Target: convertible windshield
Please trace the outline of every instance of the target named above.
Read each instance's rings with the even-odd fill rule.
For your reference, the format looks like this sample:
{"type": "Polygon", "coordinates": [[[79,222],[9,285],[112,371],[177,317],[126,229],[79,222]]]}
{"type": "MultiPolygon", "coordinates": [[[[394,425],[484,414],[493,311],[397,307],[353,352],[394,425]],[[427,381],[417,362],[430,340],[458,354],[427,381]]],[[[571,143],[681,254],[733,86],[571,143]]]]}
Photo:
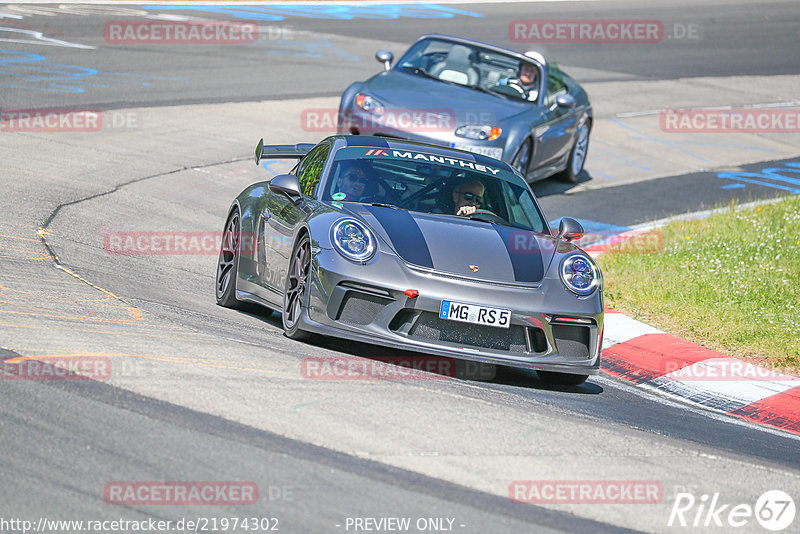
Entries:
{"type": "Polygon", "coordinates": [[[424,39],[413,46],[400,60],[398,67],[408,72],[451,83],[520,100],[533,101],[537,100],[541,78],[541,67],[538,63],[477,46],[438,39],[424,39]]]}
{"type": "Polygon", "coordinates": [[[324,186],[323,200],[342,202],[358,202],[384,205],[406,210],[450,216],[463,216],[488,222],[546,233],[547,226],[525,182],[518,176],[510,171],[486,164],[459,158],[457,154],[439,155],[414,150],[366,147],[348,147],[337,151],[329,177],[324,186]]]}

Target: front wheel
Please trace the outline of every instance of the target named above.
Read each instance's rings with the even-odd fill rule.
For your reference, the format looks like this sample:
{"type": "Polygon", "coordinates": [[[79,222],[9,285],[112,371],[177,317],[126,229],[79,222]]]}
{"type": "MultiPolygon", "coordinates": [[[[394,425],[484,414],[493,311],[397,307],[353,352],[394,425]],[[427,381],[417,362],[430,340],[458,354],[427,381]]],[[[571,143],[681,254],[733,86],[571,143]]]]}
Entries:
{"type": "Polygon", "coordinates": [[[304,235],[298,242],[293,251],[285,286],[282,315],[282,322],[286,336],[292,339],[301,341],[310,339],[311,334],[299,328],[304,303],[308,289],[309,276],[311,268],[311,247],[308,235],[304,235]]]}
{"type": "Polygon", "coordinates": [[[530,164],[532,152],[532,147],[531,140],[527,139],[521,145],[512,161],[511,166],[515,169],[525,178],[530,164]]]}
{"type": "Polygon", "coordinates": [[[580,127],[574,144],[569,157],[566,169],[560,173],[559,177],[563,180],[569,183],[576,183],[580,174],[583,170],[588,149],[589,139],[590,125],[587,120],[580,127]]]}
{"type": "Polygon", "coordinates": [[[218,305],[229,308],[238,308],[242,305],[236,298],[236,280],[238,272],[241,232],[239,210],[235,209],[229,216],[225,226],[218,262],[216,277],[216,300],[218,305]]]}
{"type": "Polygon", "coordinates": [[[563,373],[548,371],[536,371],[541,381],[550,384],[568,386],[576,386],[581,384],[588,379],[588,375],[582,375],[563,373]]]}

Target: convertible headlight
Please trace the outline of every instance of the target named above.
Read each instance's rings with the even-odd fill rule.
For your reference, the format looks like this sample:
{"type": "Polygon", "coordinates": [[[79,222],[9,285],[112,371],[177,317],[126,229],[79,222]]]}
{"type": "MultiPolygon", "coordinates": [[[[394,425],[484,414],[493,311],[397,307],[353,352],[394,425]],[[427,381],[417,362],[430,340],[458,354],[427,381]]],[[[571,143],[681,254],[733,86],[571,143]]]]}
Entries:
{"type": "Polygon", "coordinates": [[[502,133],[502,129],[498,127],[494,127],[489,125],[471,125],[462,125],[456,129],[455,134],[457,136],[471,139],[480,140],[492,141],[498,138],[502,133]]]}
{"type": "Polygon", "coordinates": [[[382,115],[384,111],[384,106],[380,101],[373,97],[358,92],[355,99],[355,103],[357,107],[369,113],[373,114],[382,115]]]}
{"type": "Polygon", "coordinates": [[[599,271],[592,261],[582,255],[574,254],[564,259],[561,266],[560,272],[561,278],[566,287],[578,295],[589,295],[596,289],[600,281],[599,271]]]}
{"type": "Polygon", "coordinates": [[[354,219],[342,219],[333,225],[331,232],[333,245],[339,253],[347,259],[358,262],[365,262],[374,255],[376,248],[376,243],[373,234],[362,224],[354,219]]]}

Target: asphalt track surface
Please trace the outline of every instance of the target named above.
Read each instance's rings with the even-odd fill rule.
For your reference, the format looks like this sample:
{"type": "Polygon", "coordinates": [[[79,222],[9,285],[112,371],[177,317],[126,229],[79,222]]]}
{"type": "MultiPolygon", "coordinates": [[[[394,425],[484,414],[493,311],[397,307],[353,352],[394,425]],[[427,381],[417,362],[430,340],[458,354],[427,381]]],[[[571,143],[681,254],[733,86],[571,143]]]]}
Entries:
{"type": "MultiPolygon", "coordinates": [[[[798,11],[792,2],[656,3],[646,9],[630,2],[573,3],[445,5],[463,11],[448,18],[377,17],[340,20],[266,12],[265,27],[290,29],[294,38],[234,47],[107,45],[102,36],[103,24],[122,15],[43,11],[41,6],[0,6],[3,39],[20,29],[93,48],[2,40],[0,106],[8,108],[89,107],[136,120],[125,127],[86,133],[0,133],[1,178],[0,335],[1,358],[81,355],[110,360],[112,376],[98,382],[7,380],[0,381],[0,519],[118,519],[276,516],[283,532],[345,532],[347,518],[453,518],[459,532],[685,532],[692,527],[667,526],[676,493],[719,494],[721,502],[754,504],[764,491],[779,489],[800,500],[798,441],[795,437],[666,399],[602,375],[577,388],[548,387],[530,373],[499,369],[491,380],[316,381],[301,377],[300,361],[315,356],[381,357],[385,350],[333,340],[301,345],[282,336],[278,314],[223,310],[213,304],[214,255],[113,255],[103,248],[107,231],[212,231],[220,229],[230,200],[244,185],[264,178],[265,170],[250,164],[251,145],[262,135],[287,135],[287,142],[303,140],[294,118],[302,109],[332,102],[347,84],[377,72],[371,53],[383,43],[397,54],[422,32],[454,33],[524,49],[507,38],[509,21],[528,18],[641,18],[700,27],[701,40],[668,40],[658,46],[536,45],[604,94],[630,87],[689,88],[693,79],[754,77],[790,90],[775,101],[798,95],[798,55],[798,11]],[[116,505],[105,500],[103,489],[113,481],[253,481],[261,491],[256,505],[116,505]],[[507,498],[513,480],[657,481],[663,488],[662,502],[651,504],[521,504],[507,498]]],[[[623,227],[715,205],[785,195],[792,182],[751,178],[767,168],[790,168],[800,152],[794,138],[767,139],[762,159],[689,172],[677,158],[663,169],[606,182],[590,168],[577,188],[549,180],[535,186],[550,219],[570,214],[602,227],[623,227]],[[739,179],[719,175],[734,170],[739,179]]],[[[148,7],[147,14],[233,18],[233,14],[148,7]]],[[[592,99],[600,116],[614,119],[618,102],[603,96],[592,99]]],[[[760,104],[739,94],[721,104],[760,104]]],[[[753,518],[740,532],[764,531],[753,518]]],[[[606,141],[598,129],[592,146],[606,141]]]]}

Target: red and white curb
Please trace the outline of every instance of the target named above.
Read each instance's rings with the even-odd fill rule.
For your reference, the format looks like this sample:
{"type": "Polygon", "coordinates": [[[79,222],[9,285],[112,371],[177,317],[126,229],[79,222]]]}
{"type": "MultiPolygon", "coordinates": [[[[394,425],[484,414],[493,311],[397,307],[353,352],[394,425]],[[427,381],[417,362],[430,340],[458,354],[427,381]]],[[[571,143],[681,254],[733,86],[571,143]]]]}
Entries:
{"type": "Polygon", "coordinates": [[[663,332],[620,313],[606,309],[601,367],[607,373],[637,385],[641,385],[749,421],[763,424],[800,435],[800,378],[781,374],[713,351],[663,332]]]}
{"type": "MultiPolygon", "coordinates": [[[[606,309],[601,369],[608,374],[640,386],[652,389],[748,421],[762,424],[800,435],[800,378],[783,374],[733,358],[676,337],[610,309],[606,309]]],[[[595,257],[612,245],[620,243],[676,219],[688,220],[708,216],[716,209],[668,219],[632,228],[627,232],[609,238],[584,249],[595,257]]],[[[741,209],[776,201],[770,200],[751,203],[737,207],[741,209]]]]}

